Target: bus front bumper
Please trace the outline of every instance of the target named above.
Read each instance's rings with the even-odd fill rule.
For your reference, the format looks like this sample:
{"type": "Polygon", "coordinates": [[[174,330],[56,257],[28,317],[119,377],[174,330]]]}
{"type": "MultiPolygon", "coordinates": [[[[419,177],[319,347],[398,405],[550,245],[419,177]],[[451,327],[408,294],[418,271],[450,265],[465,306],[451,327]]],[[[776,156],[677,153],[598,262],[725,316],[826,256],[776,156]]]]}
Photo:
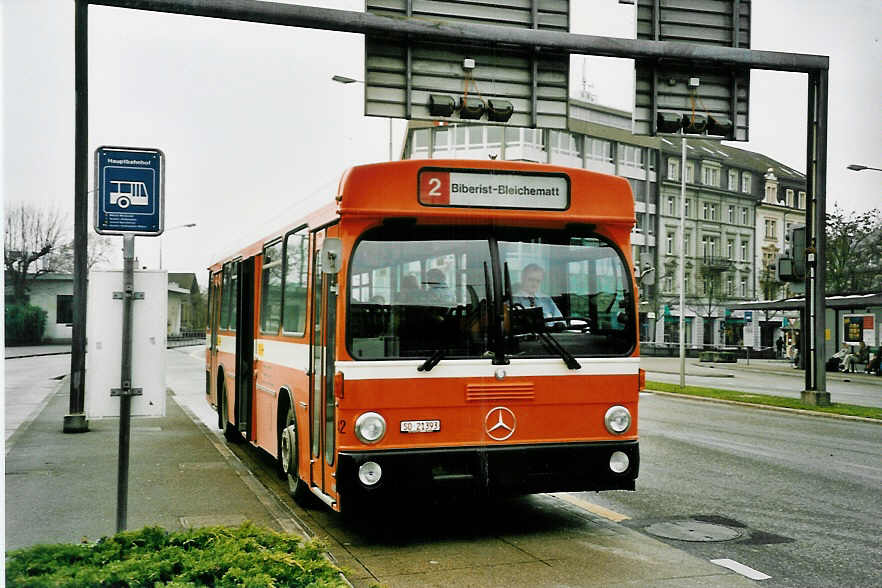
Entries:
{"type": "Polygon", "coordinates": [[[504,495],[570,491],[634,490],[639,468],[639,443],[634,441],[450,448],[379,450],[373,451],[340,451],[337,473],[337,488],[344,501],[426,493],[467,493],[477,495],[504,495]],[[369,462],[379,465],[381,472],[380,480],[370,486],[359,480],[359,468],[369,462]],[[627,467],[618,474],[611,466],[611,458],[621,470],[623,459],[621,453],[627,456],[627,467]]]}

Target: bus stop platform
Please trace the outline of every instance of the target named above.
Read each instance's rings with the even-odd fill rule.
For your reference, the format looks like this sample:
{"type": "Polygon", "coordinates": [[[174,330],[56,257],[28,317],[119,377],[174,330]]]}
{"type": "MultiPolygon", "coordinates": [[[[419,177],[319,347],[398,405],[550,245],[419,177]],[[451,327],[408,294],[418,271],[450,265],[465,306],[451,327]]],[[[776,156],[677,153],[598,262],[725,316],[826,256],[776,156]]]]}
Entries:
{"type": "MultiPolygon", "coordinates": [[[[91,542],[116,533],[119,418],[89,419],[89,432],[76,434],[62,433],[63,418],[69,408],[69,380],[66,376],[49,396],[45,405],[32,421],[21,426],[7,439],[5,462],[5,549],[10,550],[42,543],[68,543],[91,542]]],[[[171,531],[192,527],[241,524],[247,520],[270,529],[305,534],[297,521],[280,504],[267,502],[254,492],[260,484],[241,462],[201,423],[190,417],[169,392],[165,416],[156,418],[132,418],[131,428],[127,512],[127,530],[157,525],[171,531]]]]}

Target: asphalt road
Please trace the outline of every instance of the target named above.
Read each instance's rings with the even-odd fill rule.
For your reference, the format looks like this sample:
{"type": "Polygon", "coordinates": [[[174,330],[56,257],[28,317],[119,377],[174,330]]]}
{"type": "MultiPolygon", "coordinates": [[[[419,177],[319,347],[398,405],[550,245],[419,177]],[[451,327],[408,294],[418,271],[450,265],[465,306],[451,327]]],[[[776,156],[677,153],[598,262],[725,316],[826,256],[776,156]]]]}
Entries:
{"type": "MultiPolygon", "coordinates": [[[[785,362],[778,362],[768,370],[763,369],[763,363],[754,361],[750,369],[744,369],[744,360],[740,360],[739,367],[731,367],[726,364],[715,364],[713,369],[706,364],[698,364],[697,360],[687,358],[687,369],[686,384],[690,385],[740,390],[747,392],[799,398],[805,386],[805,376],[802,370],[791,369],[785,362]]],[[[832,402],[865,406],[882,407],[882,378],[870,376],[835,373],[827,375],[826,388],[830,394],[832,402]]],[[[647,370],[647,380],[679,384],[679,358],[646,357],[641,359],[641,367],[647,370]]]]}
{"type": "Polygon", "coordinates": [[[737,539],[715,542],[666,541],[705,559],[732,558],[772,577],[762,585],[791,587],[878,586],[882,583],[882,519],[879,514],[882,479],[882,425],[807,416],[644,394],[640,404],[641,468],[637,492],[586,494],[584,498],[631,518],[621,523],[644,532],[668,528],[663,523],[693,520],[713,523],[742,533],[737,539]]]}

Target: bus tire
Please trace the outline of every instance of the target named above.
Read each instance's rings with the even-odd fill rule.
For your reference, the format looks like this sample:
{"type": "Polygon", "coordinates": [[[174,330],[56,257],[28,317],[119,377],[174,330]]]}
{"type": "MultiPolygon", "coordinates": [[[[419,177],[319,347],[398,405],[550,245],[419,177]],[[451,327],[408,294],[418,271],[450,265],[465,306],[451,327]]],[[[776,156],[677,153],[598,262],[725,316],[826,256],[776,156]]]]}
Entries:
{"type": "Polygon", "coordinates": [[[299,503],[304,503],[311,495],[307,484],[299,474],[299,463],[298,454],[299,446],[294,409],[289,400],[285,416],[279,423],[278,431],[279,445],[279,461],[281,472],[288,480],[289,494],[299,503]]]}

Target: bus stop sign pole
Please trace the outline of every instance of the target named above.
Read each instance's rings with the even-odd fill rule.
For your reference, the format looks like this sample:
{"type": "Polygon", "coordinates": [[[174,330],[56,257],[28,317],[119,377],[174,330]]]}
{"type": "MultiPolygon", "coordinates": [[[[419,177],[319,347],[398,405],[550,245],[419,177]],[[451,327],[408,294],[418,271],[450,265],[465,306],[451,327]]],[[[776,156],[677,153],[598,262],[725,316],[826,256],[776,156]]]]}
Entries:
{"type": "Polygon", "coordinates": [[[124,260],[123,283],[124,291],[113,293],[113,299],[123,299],[123,316],[120,388],[111,389],[111,396],[120,396],[119,450],[118,463],[117,508],[116,531],[120,532],[125,530],[127,525],[127,506],[131,418],[131,396],[142,395],[142,389],[132,387],[132,301],[144,298],[143,292],[134,292],[134,235],[124,235],[123,240],[124,260]]]}

